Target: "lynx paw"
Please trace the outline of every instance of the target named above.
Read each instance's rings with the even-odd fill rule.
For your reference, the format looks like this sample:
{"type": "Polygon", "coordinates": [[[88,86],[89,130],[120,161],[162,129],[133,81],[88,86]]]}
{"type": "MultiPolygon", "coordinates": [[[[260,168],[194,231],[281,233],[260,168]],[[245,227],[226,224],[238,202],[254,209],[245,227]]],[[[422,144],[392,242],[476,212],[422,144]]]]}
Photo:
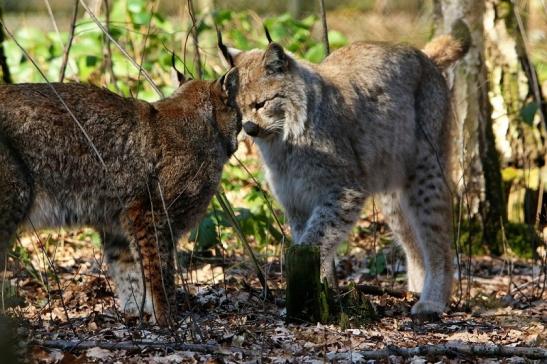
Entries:
{"type": "Polygon", "coordinates": [[[436,321],[440,320],[440,317],[445,310],[445,305],[441,303],[432,301],[419,301],[412,307],[411,311],[411,315],[415,318],[421,321],[436,321]]]}

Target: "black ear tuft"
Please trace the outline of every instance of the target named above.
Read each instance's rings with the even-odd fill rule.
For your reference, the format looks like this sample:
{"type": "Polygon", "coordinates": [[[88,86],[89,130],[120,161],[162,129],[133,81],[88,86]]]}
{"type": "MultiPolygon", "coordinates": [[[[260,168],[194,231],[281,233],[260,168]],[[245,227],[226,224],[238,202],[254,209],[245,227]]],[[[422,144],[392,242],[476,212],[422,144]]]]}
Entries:
{"type": "Polygon", "coordinates": [[[263,25],[265,33],[267,39],[269,44],[273,43],[272,42],[272,38],[266,25],[266,24],[263,23],[263,25]]]}
{"type": "Polygon", "coordinates": [[[229,52],[227,47],[226,46],[223,42],[222,37],[222,35],[216,24],[215,24],[217,35],[217,43],[220,50],[225,59],[231,67],[235,67],[235,64],[232,56],[229,52]]]}
{"type": "Polygon", "coordinates": [[[267,47],[267,48],[264,54],[263,63],[264,61],[264,66],[269,74],[283,73],[288,70],[288,58],[284,51],[282,46],[274,42],[267,47]]]}
{"type": "Polygon", "coordinates": [[[176,57],[174,51],[170,52],[172,53],[171,60],[172,66],[176,73],[178,82],[179,82],[179,85],[183,84],[186,80],[184,74],[179,71],[176,66],[176,57]]]}

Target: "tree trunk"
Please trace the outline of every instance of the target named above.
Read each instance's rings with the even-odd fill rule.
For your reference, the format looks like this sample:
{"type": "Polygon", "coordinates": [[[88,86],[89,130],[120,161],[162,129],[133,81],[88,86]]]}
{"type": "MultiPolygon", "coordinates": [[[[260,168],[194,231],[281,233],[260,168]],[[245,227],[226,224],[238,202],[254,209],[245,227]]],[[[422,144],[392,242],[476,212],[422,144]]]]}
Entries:
{"type": "MultiPolygon", "coordinates": [[[[528,2],[515,6],[511,0],[487,0],[484,23],[485,31],[485,47],[490,86],[490,97],[493,107],[494,132],[496,137],[496,145],[501,152],[503,165],[512,166],[525,171],[535,171],[539,174],[540,169],[545,163],[546,146],[545,117],[547,106],[544,102],[535,70],[529,58],[523,33],[526,22],[524,15],[528,13],[528,2]]],[[[531,225],[535,225],[538,206],[538,198],[541,193],[541,186],[530,186],[528,182],[510,186],[511,200],[517,195],[521,203],[509,206],[511,219],[531,225]]]]}
{"type": "Polygon", "coordinates": [[[485,9],[483,1],[467,0],[435,0],[434,5],[435,22],[437,35],[450,33],[452,25],[461,18],[469,27],[472,39],[472,44],[466,57],[452,70],[448,72],[447,77],[453,89],[454,139],[454,177],[464,202],[468,220],[480,223],[483,241],[493,253],[499,254],[502,250],[499,237],[502,225],[506,220],[506,213],[500,167],[492,129],[491,108],[488,96],[487,72],[485,66],[484,36],[483,19],[485,9]]]}

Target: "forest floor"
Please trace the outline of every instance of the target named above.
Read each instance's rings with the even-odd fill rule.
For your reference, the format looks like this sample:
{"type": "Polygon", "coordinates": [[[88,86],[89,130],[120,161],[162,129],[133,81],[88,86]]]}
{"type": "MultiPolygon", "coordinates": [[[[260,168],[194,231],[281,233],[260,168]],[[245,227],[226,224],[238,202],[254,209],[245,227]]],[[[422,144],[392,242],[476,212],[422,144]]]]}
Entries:
{"type": "MultiPolygon", "coordinates": [[[[20,242],[29,254],[26,263],[6,273],[6,277],[16,289],[18,298],[12,300],[11,316],[19,317],[17,332],[27,338],[20,343],[25,356],[32,363],[168,363],[267,362],[278,363],[367,362],[367,356],[361,352],[390,348],[392,356],[381,358],[378,362],[528,362],[523,358],[482,358],[448,351],[439,355],[419,356],[404,359],[394,354],[397,349],[432,344],[493,344],[511,347],[547,347],[547,291],[543,290],[545,277],[540,275],[540,267],[531,262],[512,262],[484,257],[462,258],[462,278],[456,286],[450,311],[437,322],[425,323],[414,322],[408,315],[416,297],[397,298],[387,295],[369,295],[377,316],[367,322],[350,322],[346,330],[335,324],[325,325],[311,323],[285,324],[283,281],[278,258],[272,257],[266,267],[269,287],[274,292],[275,302],[262,300],[260,293],[260,285],[247,258],[239,255],[205,261],[197,258],[186,276],[188,289],[178,291],[178,329],[163,330],[134,322],[125,323],[116,307],[111,283],[106,277],[101,250],[81,232],[59,234],[43,233],[40,238],[24,237],[20,242]],[[45,241],[55,242],[45,247],[39,246],[45,241]],[[47,248],[49,259],[43,260],[47,248]],[[39,283],[47,277],[49,284],[39,283]]],[[[338,259],[337,271],[341,285],[351,282],[372,284],[393,289],[404,289],[404,268],[399,251],[389,246],[378,255],[371,237],[355,236],[349,254],[338,259]],[[381,269],[377,269],[380,256],[388,257],[381,269]]]]}

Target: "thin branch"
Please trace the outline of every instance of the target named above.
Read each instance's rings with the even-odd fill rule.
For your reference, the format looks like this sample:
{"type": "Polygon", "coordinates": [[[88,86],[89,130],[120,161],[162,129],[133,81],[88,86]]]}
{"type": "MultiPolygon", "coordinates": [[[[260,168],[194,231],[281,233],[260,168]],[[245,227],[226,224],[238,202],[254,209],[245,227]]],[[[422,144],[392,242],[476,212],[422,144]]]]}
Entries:
{"type": "Polygon", "coordinates": [[[234,229],[238,237],[243,244],[247,252],[251,258],[255,266],[257,276],[263,288],[265,298],[271,295],[271,293],[268,287],[266,278],[254,253],[246,237],[242,232],[239,223],[236,218],[235,214],[231,206],[224,193],[220,192],[217,192],[216,197],[223,210],[227,213],[228,220],[234,229]]]}
{"type": "Polygon", "coordinates": [[[326,13],[324,4],[324,0],[319,0],[320,14],[320,15],[322,22],[322,35],[323,45],[325,53],[325,57],[329,55],[330,53],[330,49],[328,37],[328,29],[327,24],[326,13]]]}
{"type": "MultiPolygon", "coordinates": [[[[2,78],[5,84],[11,84],[13,83],[9,67],[7,63],[7,59],[5,55],[4,45],[3,43],[5,39],[4,38],[4,34],[3,27],[4,26],[0,27],[0,64],[2,71],[2,78]]],[[[3,16],[2,7],[0,7],[0,22],[3,26],[3,16]]]]}
{"type": "Polygon", "coordinates": [[[468,356],[473,358],[480,357],[510,357],[517,356],[536,360],[547,359],[547,349],[543,348],[527,347],[512,347],[499,345],[487,344],[445,343],[447,344],[429,345],[418,346],[413,348],[402,348],[394,346],[389,346],[385,349],[368,351],[355,351],[352,353],[339,353],[328,360],[339,360],[348,359],[352,356],[358,356],[364,359],[386,359],[391,356],[395,356],[409,358],[416,356],[438,357],[439,356],[468,356]]]}
{"type": "MultiPolygon", "coordinates": [[[[104,67],[110,74],[111,79],[109,80],[111,84],[113,84],[118,93],[121,92],[118,86],[116,77],[114,71],[113,67],[113,63],[111,43],[110,39],[103,33],[103,41],[105,45],[104,56],[103,55],[104,63],[104,67]]],[[[110,33],[110,8],[108,0],[102,0],[105,8],[105,20],[106,28],[109,35],[110,33]]]]}
{"type": "Polygon", "coordinates": [[[391,296],[397,298],[405,298],[411,296],[415,296],[413,293],[405,290],[390,289],[372,285],[367,285],[364,284],[360,285],[356,285],[355,287],[345,288],[344,287],[340,289],[342,293],[347,293],[350,289],[355,289],[362,293],[370,295],[380,296],[385,295],[391,296]]]}
{"type": "Polygon", "coordinates": [[[80,3],[85,10],[89,15],[94,22],[100,29],[109,39],[120,51],[129,61],[137,70],[141,71],[143,76],[150,84],[154,90],[160,97],[160,98],[164,98],[164,94],[155,83],[152,79],[148,72],[139,65],[111,35],[101,22],[97,18],[95,15],[84,1],[85,0],[80,0],[80,3]]]}
{"type": "Polygon", "coordinates": [[[237,353],[249,354],[248,350],[237,348],[228,348],[213,344],[188,344],[164,341],[151,340],[129,341],[114,342],[106,341],[82,340],[84,341],[74,340],[35,340],[31,343],[42,347],[58,349],[66,351],[83,350],[97,347],[109,350],[127,350],[131,351],[136,350],[151,349],[149,348],[162,350],[167,349],[181,351],[187,351],[213,354],[230,355],[237,353]]]}
{"type": "Polygon", "coordinates": [[[71,22],[69,37],[67,45],[64,52],[62,63],[60,71],[59,82],[63,82],[65,76],[67,64],[68,63],[70,50],[73,42],[76,26],[77,17],[78,13],[79,5],[79,0],[74,0],[74,9],[71,22]]]}
{"type": "Polygon", "coordinates": [[[197,23],[196,18],[192,0],[187,0],[188,11],[192,22],[192,26],[191,31],[193,43],[194,43],[195,55],[196,61],[195,59],[196,67],[197,79],[201,79],[203,75],[202,72],[201,56],[199,48],[199,42],[197,30],[197,23]]]}

